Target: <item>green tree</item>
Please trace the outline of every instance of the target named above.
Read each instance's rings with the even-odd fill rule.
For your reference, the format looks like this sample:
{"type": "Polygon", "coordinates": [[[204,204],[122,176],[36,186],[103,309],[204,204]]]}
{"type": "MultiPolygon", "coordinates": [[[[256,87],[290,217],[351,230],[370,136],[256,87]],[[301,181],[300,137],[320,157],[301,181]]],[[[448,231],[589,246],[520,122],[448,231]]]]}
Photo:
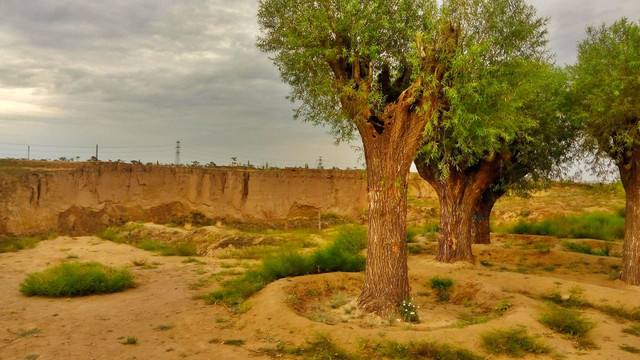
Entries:
{"type": "Polygon", "coordinates": [[[261,31],[257,44],[260,49],[270,54],[284,81],[291,86],[290,99],[298,104],[295,116],[311,123],[328,126],[338,141],[354,139],[358,134],[362,142],[367,169],[368,195],[368,244],[364,286],[358,300],[361,308],[382,314],[396,310],[401,301],[409,297],[406,239],[406,210],[407,178],[411,163],[426,125],[438,111],[444,77],[448,73],[446,60],[455,51],[458,35],[455,26],[438,20],[436,0],[263,0],[259,2],[258,20],[261,31]]]}
{"type": "Polygon", "coordinates": [[[576,113],[584,126],[586,136],[585,145],[600,157],[612,159],[618,168],[626,196],[626,215],[625,236],[622,258],[622,280],[632,285],[640,285],[640,114],[640,29],[639,24],[622,19],[609,26],[603,24],[600,28],[591,27],[587,28],[587,38],[579,44],[577,63],[569,68],[575,99],[576,113]]]}
{"type": "Polygon", "coordinates": [[[548,186],[551,180],[559,178],[563,175],[566,166],[573,156],[578,129],[578,125],[573,117],[568,116],[569,96],[567,89],[566,75],[555,68],[546,73],[537,75],[538,89],[535,96],[523,106],[522,110],[535,119],[536,125],[519,134],[502,150],[511,154],[497,171],[496,178],[486,189],[476,203],[472,216],[471,241],[477,244],[490,244],[490,214],[497,200],[508,192],[522,196],[528,196],[530,192],[548,186]]]}
{"type": "Polygon", "coordinates": [[[553,136],[564,129],[565,122],[558,109],[558,100],[564,84],[562,73],[548,64],[549,55],[546,50],[546,20],[537,17],[535,9],[521,0],[451,0],[443,2],[442,17],[451,19],[461,35],[454,55],[451,59],[441,103],[447,104],[439,109],[433,130],[428,127],[415,162],[420,175],[434,187],[440,201],[440,217],[437,260],[445,262],[474,259],[471,249],[473,231],[488,235],[488,216],[496,200],[513,184],[532,176],[532,170],[548,168],[551,150],[542,146],[558,145],[553,136]]]}

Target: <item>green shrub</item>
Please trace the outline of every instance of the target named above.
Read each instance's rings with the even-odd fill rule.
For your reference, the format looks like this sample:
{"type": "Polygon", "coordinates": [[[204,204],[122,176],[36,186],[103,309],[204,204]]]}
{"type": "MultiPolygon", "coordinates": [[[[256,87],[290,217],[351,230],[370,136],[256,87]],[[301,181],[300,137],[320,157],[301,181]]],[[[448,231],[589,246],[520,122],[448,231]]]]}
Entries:
{"type": "Polygon", "coordinates": [[[418,313],[418,307],[409,299],[405,299],[400,305],[398,309],[400,315],[403,321],[408,322],[415,323],[419,323],[420,319],[418,313]]]}
{"type": "Polygon", "coordinates": [[[443,302],[449,301],[451,296],[451,288],[453,284],[453,280],[449,278],[442,278],[438,276],[430,278],[430,287],[435,290],[436,294],[438,298],[438,301],[443,302]]]}
{"type": "Polygon", "coordinates": [[[624,238],[624,232],[625,220],[619,213],[613,214],[598,212],[593,212],[572,216],[557,216],[538,221],[531,221],[521,220],[509,228],[507,232],[518,234],[550,235],[562,238],[587,238],[607,240],[619,240],[624,238]]]}
{"type": "Polygon", "coordinates": [[[133,279],[130,273],[127,269],[118,269],[106,266],[96,262],[87,262],[85,263],[75,262],[61,264],[43,271],[29,274],[23,283],[20,284],[20,290],[24,295],[31,296],[60,297],[71,297],[118,292],[128,288],[134,287],[133,279]]]}
{"type": "Polygon", "coordinates": [[[295,252],[284,253],[268,257],[263,260],[261,265],[254,269],[249,270],[242,276],[223,282],[222,288],[207,295],[206,300],[211,303],[222,302],[237,306],[245,299],[261,289],[269,283],[281,278],[311,274],[339,271],[354,272],[363,271],[365,264],[365,258],[358,253],[366,247],[366,230],[360,226],[345,226],[340,229],[333,242],[326,247],[318,250],[310,255],[305,255],[295,252]]]}
{"type": "Polygon", "coordinates": [[[592,321],[583,317],[578,311],[555,307],[552,307],[540,317],[539,321],[555,331],[569,336],[575,338],[583,337],[596,325],[592,321]]]}
{"type": "Polygon", "coordinates": [[[528,335],[526,329],[522,328],[514,328],[507,330],[497,330],[485,333],[482,336],[482,342],[485,349],[493,354],[506,354],[512,357],[520,357],[527,353],[537,354],[550,353],[550,348],[535,341],[535,339],[528,335]]]}

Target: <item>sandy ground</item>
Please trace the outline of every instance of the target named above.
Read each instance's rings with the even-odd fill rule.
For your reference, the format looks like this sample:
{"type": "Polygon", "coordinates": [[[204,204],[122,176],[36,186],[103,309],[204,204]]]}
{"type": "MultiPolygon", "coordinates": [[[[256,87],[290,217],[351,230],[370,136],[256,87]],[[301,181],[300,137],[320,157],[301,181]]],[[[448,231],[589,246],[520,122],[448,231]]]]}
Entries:
{"type": "MultiPolygon", "coordinates": [[[[199,257],[204,263],[184,263],[182,257],[162,257],[125,244],[118,244],[93,237],[60,237],[39,243],[34,249],[0,255],[0,359],[271,359],[263,350],[276,348],[277,344],[302,345],[318,333],[326,334],[342,347],[354,352],[362,338],[377,341],[396,340],[401,342],[431,340],[464,347],[493,359],[504,358],[486,354],[480,344],[481,334],[489,330],[521,326],[553,349],[553,354],[526,357],[540,359],[639,359],[639,355],[620,350],[620,345],[640,347],[640,338],[622,332],[631,322],[613,318],[595,310],[580,310],[597,324],[589,336],[600,349],[577,351],[571,340],[551,331],[536,320],[548,305],[536,298],[554,291],[566,295],[573,289],[581,289],[581,297],[594,304],[606,304],[631,309],[640,307],[640,289],[606,277],[607,270],[619,260],[558,251],[554,248],[549,253],[505,248],[504,242],[516,239],[495,238],[494,244],[474,246],[478,260],[491,261],[491,266],[461,264],[445,265],[434,262],[431,255],[411,255],[409,261],[412,294],[422,320],[419,324],[408,324],[361,314],[351,308],[362,281],[362,274],[337,273],[283,279],[271,284],[249,299],[252,309],[238,316],[222,305],[207,305],[197,296],[218,286],[216,281],[206,284],[202,280],[228,268],[237,260],[222,260],[211,257],[199,257]],[[26,274],[55,265],[64,261],[97,261],[107,265],[131,268],[138,287],[120,293],[69,299],[51,299],[23,296],[18,289],[26,274]],[[485,323],[458,328],[453,326],[464,312],[490,312],[503,298],[513,306],[504,314],[485,323]],[[454,278],[456,290],[450,303],[437,303],[427,283],[434,274],[454,278]],[[137,337],[137,345],[125,345],[127,337],[137,337]],[[508,271],[518,265],[525,266],[526,271],[508,271]],[[230,340],[244,340],[242,344],[224,344],[230,340]],[[551,272],[538,269],[553,265],[556,269],[551,272]],[[135,266],[134,260],[147,266],[135,266]]],[[[293,356],[277,354],[285,359],[293,356]]]]}

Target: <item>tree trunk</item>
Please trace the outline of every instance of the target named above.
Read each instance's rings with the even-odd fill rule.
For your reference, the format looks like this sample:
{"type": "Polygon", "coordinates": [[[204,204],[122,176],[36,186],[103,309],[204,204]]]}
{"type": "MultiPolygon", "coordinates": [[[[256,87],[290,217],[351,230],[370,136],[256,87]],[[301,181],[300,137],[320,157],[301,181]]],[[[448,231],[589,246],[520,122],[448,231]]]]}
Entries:
{"type": "Polygon", "coordinates": [[[625,282],[632,285],[640,285],[640,149],[636,149],[630,157],[629,161],[624,164],[619,166],[622,182],[625,190],[626,200],[625,235],[623,247],[621,279],[625,282]]]}
{"type": "Polygon", "coordinates": [[[395,312],[402,301],[410,297],[407,262],[406,226],[408,175],[413,157],[420,143],[427,117],[418,115],[409,110],[411,103],[403,100],[388,105],[379,118],[372,115],[366,123],[356,123],[362,139],[367,169],[368,203],[368,243],[364,285],[358,300],[359,306],[367,311],[384,316],[395,312]]]}
{"type": "Polygon", "coordinates": [[[430,183],[438,196],[440,207],[437,261],[450,263],[458,261],[466,261],[474,263],[475,259],[472,252],[472,238],[473,216],[475,208],[481,196],[499,175],[498,169],[503,159],[500,155],[494,155],[473,167],[464,169],[454,166],[450,166],[446,177],[441,176],[436,164],[428,164],[422,161],[416,160],[415,164],[421,177],[430,183]]]}
{"type": "Polygon", "coordinates": [[[474,244],[490,244],[490,217],[493,207],[497,201],[505,192],[501,190],[493,190],[490,188],[485,191],[476,203],[472,219],[471,236],[474,244]]]}
{"type": "Polygon", "coordinates": [[[358,303],[366,310],[383,315],[394,312],[402,301],[410,297],[410,289],[408,277],[406,234],[406,213],[407,209],[406,194],[407,185],[406,176],[402,179],[392,178],[383,174],[376,174],[371,169],[367,172],[368,180],[368,237],[367,260],[363,290],[358,299],[358,303]]]}
{"type": "Polygon", "coordinates": [[[468,184],[465,180],[465,174],[457,172],[448,174],[450,175],[441,183],[436,191],[439,200],[440,208],[438,243],[438,248],[436,260],[449,263],[459,261],[475,262],[472,252],[471,230],[473,210],[477,199],[471,193],[469,187],[473,187],[473,184],[468,184]]]}

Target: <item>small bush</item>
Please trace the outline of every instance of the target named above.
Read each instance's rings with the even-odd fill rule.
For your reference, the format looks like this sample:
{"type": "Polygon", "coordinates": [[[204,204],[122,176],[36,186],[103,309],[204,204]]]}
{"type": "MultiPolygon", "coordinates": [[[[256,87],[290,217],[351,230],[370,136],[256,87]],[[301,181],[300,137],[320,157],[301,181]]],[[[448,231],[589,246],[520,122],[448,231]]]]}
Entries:
{"type": "Polygon", "coordinates": [[[581,316],[579,312],[573,310],[554,307],[552,307],[540,317],[539,321],[555,331],[569,336],[575,338],[583,337],[596,325],[592,321],[581,316]]]}
{"type": "Polygon", "coordinates": [[[450,300],[451,294],[451,288],[453,284],[453,280],[449,278],[443,278],[436,276],[430,279],[430,287],[435,290],[436,294],[438,298],[438,301],[442,302],[446,302],[450,300]]]}
{"type": "Polygon", "coordinates": [[[539,354],[548,353],[550,352],[550,348],[535,341],[532,337],[528,335],[526,329],[522,328],[513,328],[515,329],[503,330],[497,330],[486,333],[482,335],[482,342],[485,349],[493,354],[506,354],[512,357],[521,357],[526,353],[539,354]]]}
{"type": "Polygon", "coordinates": [[[137,337],[131,336],[129,336],[123,344],[128,345],[134,345],[138,343],[138,341],[137,337]]]}
{"type": "Polygon", "coordinates": [[[130,272],[126,269],[117,269],[105,266],[96,262],[78,263],[80,262],[73,262],[71,263],[64,263],[40,272],[32,273],[28,275],[24,282],[20,284],[20,291],[27,296],[66,297],[84,296],[88,295],[110,293],[122,291],[127,288],[135,287],[130,272]]]}
{"type": "Polygon", "coordinates": [[[401,317],[403,321],[407,322],[416,323],[420,323],[420,318],[418,314],[418,307],[409,299],[405,299],[400,305],[398,310],[401,317]]]}

